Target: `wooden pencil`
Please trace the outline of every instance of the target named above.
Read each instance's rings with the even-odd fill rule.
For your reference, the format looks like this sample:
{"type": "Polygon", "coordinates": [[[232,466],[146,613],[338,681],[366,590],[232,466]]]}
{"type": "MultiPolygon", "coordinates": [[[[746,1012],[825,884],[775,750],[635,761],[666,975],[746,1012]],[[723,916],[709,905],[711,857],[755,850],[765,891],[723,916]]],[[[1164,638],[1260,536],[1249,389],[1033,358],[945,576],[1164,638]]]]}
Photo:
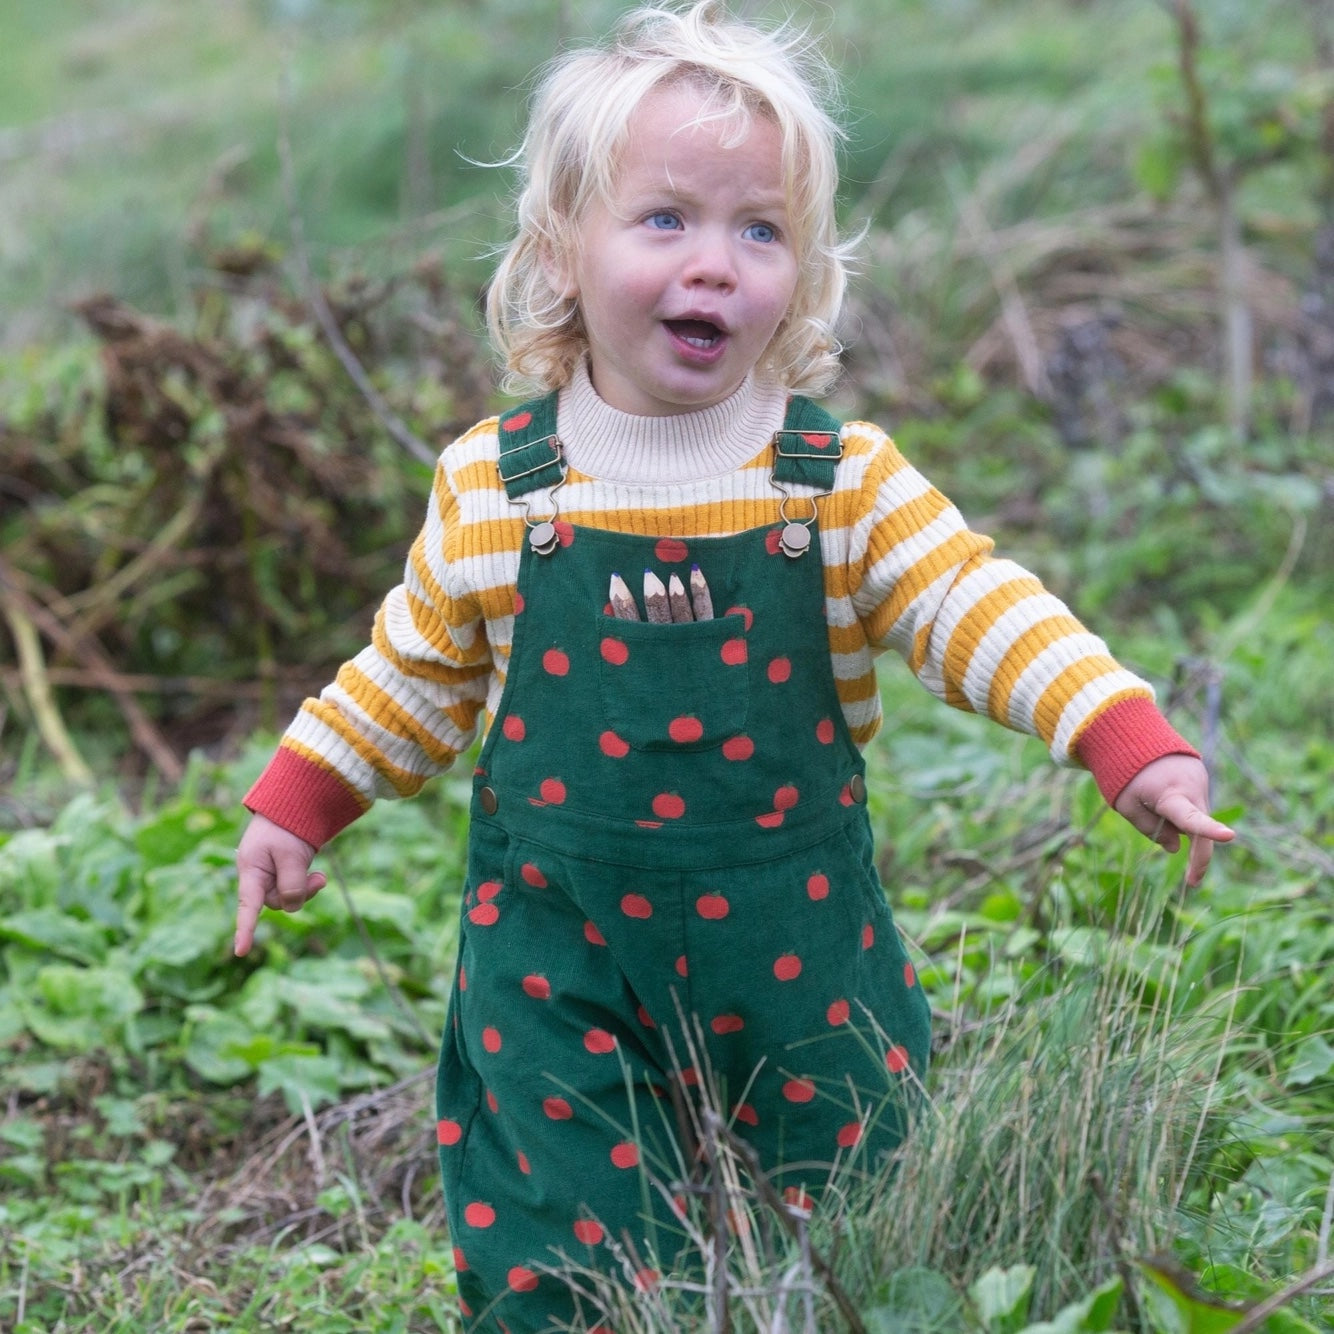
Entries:
{"type": "Polygon", "coordinates": [[[683,582],[677,574],[673,573],[669,576],[668,587],[668,596],[671,618],[674,623],[690,622],[694,619],[691,609],[690,601],[687,595],[683,582]]]}
{"type": "Polygon", "coordinates": [[[690,577],[690,593],[695,620],[701,621],[713,619],[714,613],[709,587],[698,565],[692,565],[690,577]]]}
{"type": "Polygon", "coordinates": [[[610,581],[609,599],[612,609],[612,613],[615,618],[631,621],[640,621],[639,611],[629,587],[618,573],[612,573],[610,581]]]}
{"type": "Polygon", "coordinates": [[[669,601],[666,589],[659,577],[651,569],[644,572],[644,596],[646,619],[654,623],[670,623],[672,619],[669,601]]]}

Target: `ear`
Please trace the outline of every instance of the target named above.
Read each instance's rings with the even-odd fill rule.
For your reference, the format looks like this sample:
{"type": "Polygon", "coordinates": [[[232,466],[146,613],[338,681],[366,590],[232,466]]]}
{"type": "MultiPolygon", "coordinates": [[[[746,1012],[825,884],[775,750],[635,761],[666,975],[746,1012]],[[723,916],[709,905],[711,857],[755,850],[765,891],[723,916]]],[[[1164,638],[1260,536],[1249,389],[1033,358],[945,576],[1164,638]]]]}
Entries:
{"type": "Polygon", "coordinates": [[[577,299],[579,292],[576,275],[575,258],[569,246],[558,246],[545,239],[539,246],[539,260],[548,283],[556,295],[564,299],[577,299]]]}

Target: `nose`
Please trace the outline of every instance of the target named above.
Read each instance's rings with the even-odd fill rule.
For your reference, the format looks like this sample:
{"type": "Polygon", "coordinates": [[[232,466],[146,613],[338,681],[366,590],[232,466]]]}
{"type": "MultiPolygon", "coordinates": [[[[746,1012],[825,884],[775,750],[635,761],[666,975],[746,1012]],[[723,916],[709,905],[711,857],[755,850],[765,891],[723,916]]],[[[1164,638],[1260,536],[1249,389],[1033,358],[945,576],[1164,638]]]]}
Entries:
{"type": "Polygon", "coordinates": [[[697,231],[682,271],[682,281],[687,286],[699,286],[730,290],[737,284],[737,268],[734,250],[729,238],[720,232],[705,228],[697,231]]]}

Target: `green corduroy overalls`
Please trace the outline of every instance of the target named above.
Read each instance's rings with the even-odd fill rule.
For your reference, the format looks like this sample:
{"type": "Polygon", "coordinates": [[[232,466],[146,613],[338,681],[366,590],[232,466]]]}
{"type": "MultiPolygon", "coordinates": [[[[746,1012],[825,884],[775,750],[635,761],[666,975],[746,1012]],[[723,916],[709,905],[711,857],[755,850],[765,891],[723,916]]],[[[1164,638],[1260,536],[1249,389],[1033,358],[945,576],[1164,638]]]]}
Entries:
{"type": "MultiPolygon", "coordinates": [[[[674,1260],[684,1237],[672,1188],[689,1174],[666,1089],[711,1083],[720,1108],[782,1190],[818,1193],[834,1162],[872,1165],[902,1138],[907,1087],[926,1070],[929,1009],[895,929],[873,863],[862,760],[843,718],[833,679],[814,503],[807,502],[809,550],[785,521],[722,538],[646,537],[533,519],[520,562],[508,680],[476,769],[458,966],[438,1071],[437,1134],[463,1313],[470,1329],[527,1334],[573,1319],[575,1299],[550,1269],[570,1260],[648,1283],[674,1260]],[[674,625],[613,619],[606,601],[612,572],[688,575],[698,564],[712,594],[715,618],[674,625]]],[[[809,401],[795,397],[774,443],[775,500],[830,491],[840,451],[837,422],[809,401]]],[[[501,473],[512,501],[528,506],[563,480],[553,395],[501,417],[501,473]]]]}

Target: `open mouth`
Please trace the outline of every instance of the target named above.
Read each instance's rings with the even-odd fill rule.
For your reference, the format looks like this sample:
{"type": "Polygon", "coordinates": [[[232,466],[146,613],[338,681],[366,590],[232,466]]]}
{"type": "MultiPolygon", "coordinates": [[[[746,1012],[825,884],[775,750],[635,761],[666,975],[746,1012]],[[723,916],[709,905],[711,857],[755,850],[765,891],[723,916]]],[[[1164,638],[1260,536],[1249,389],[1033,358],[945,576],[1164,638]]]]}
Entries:
{"type": "Polygon", "coordinates": [[[677,337],[691,346],[703,350],[714,347],[723,336],[724,331],[710,321],[694,319],[665,320],[667,328],[677,337]]]}

